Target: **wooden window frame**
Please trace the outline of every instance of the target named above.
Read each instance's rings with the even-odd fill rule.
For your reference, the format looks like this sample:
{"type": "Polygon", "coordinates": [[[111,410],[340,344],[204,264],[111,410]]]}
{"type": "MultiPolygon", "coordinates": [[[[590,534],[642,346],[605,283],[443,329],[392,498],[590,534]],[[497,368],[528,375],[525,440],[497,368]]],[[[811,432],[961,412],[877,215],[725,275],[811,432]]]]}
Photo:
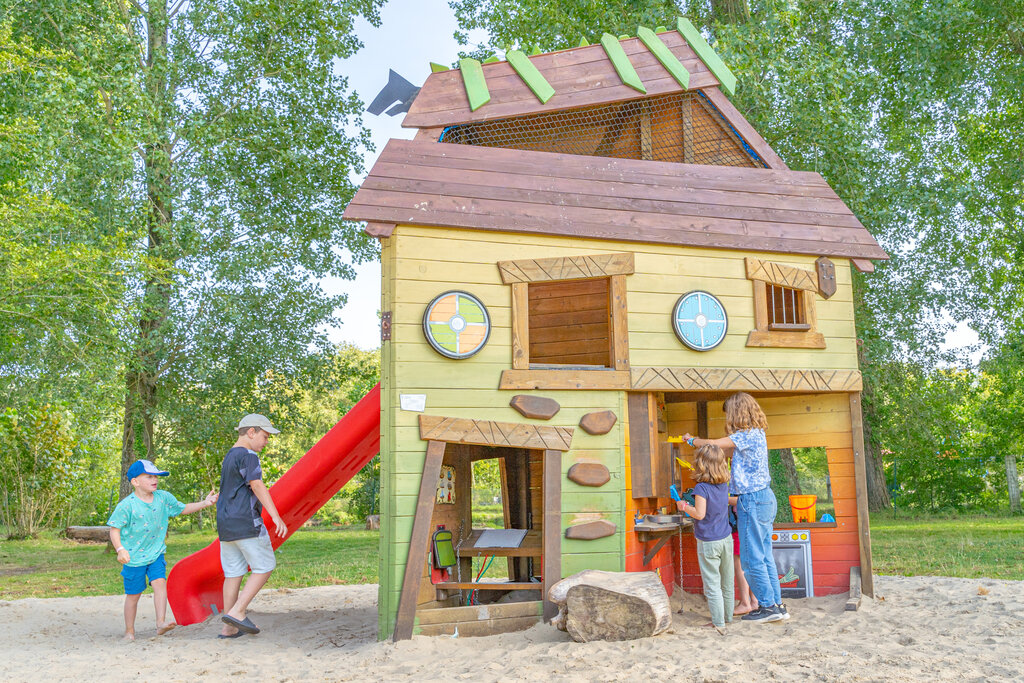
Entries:
{"type": "Polygon", "coordinates": [[[633,253],[626,252],[572,257],[505,261],[497,263],[502,280],[511,287],[511,369],[502,372],[499,389],[554,389],[625,390],[629,385],[628,313],[625,276],[634,273],[633,253]],[[531,367],[529,356],[529,286],[531,282],[568,281],[582,279],[607,279],[609,283],[609,365],[605,368],[539,368],[531,367]]]}
{"type": "Polygon", "coordinates": [[[826,345],[824,336],[817,328],[815,304],[818,291],[817,275],[814,271],[797,268],[783,264],[749,257],[745,259],[747,278],[752,280],[755,329],[749,333],[746,346],[759,347],[825,349],[826,345]],[[802,314],[802,322],[796,326],[774,323],[769,318],[768,298],[771,285],[794,291],[798,299],[797,304],[802,314]]]}

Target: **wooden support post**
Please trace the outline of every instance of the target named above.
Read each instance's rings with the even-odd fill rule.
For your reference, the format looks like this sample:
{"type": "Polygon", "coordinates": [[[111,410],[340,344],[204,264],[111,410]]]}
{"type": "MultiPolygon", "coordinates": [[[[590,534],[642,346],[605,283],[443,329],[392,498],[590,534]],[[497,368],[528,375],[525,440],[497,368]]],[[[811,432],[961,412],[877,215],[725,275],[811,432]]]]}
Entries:
{"type": "Polygon", "coordinates": [[[861,572],[860,567],[855,566],[850,568],[850,584],[849,597],[845,604],[845,611],[857,611],[860,607],[862,596],[862,589],[861,572]]]}
{"type": "Polygon", "coordinates": [[[517,369],[529,369],[529,284],[524,282],[512,283],[512,368],[517,369]]]}
{"type": "Polygon", "coordinates": [[[641,159],[646,160],[653,160],[652,142],[651,121],[651,110],[649,101],[645,101],[641,104],[640,123],[641,159]]]}
{"type": "Polygon", "coordinates": [[[873,598],[873,576],[868,507],[868,493],[867,489],[864,435],[860,393],[850,393],[849,400],[854,451],[854,465],[856,500],[860,554],[861,584],[863,593],[873,598]]]}
{"type": "Polygon", "coordinates": [[[708,433],[708,410],[707,401],[697,401],[696,405],[697,423],[697,436],[700,438],[705,439],[709,438],[708,433]]]}
{"type": "Polygon", "coordinates": [[[416,605],[430,538],[430,528],[439,477],[446,445],[445,442],[431,440],[428,443],[417,504],[410,541],[402,588],[399,601],[393,638],[395,642],[412,638],[416,605]]]}
{"type": "Polygon", "coordinates": [[[693,126],[692,107],[695,96],[684,97],[681,105],[682,125],[682,143],[683,157],[682,161],[685,163],[694,163],[693,135],[693,126]]]}
{"type": "Polygon", "coordinates": [[[544,507],[542,551],[543,557],[542,590],[544,621],[550,621],[558,612],[558,606],[549,600],[548,594],[550,587],[562,579],[561,550],[561,464],[562,452],[555,450],[545,450],[543,457],[543,493],[544,507]]]}

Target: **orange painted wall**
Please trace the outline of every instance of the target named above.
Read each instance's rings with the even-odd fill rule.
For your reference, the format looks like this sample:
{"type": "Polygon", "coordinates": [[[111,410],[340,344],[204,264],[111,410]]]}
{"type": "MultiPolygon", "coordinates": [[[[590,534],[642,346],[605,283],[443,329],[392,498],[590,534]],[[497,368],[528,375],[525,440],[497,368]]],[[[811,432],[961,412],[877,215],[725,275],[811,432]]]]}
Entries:
{"type": "MultiPolygon", "coordinates": [[[[849,588],[849,569],[860,565],[849,397],[845,394],[823,394],[794,397],[770,398],[759,401],[768,418],[768,449],[808,447],[826,447],[835,508],[836,528],[811,528],[811,544],[815,595],[825,595],[846,592],[849,588]]],[[[670,436],[696,432],[696,404],[671,404],[666,413],[670,436]]],[[[691,535],[685,535],[682,556],[683,589],[700,593],[702,586],[696,559],[695,541],[691,535]]],[[[714,439],[725,435],[724,416],[719,401],[708,403],[709,436],[714,439]]],[[[678,550],[673,549],[674,574],[679,571],[680,561],[678,550]]],[[[692,449],[682,446],[685,456],[692,456],[692,449]]],[[[628,540],[636,534],[627,534],[628,540]]]]}

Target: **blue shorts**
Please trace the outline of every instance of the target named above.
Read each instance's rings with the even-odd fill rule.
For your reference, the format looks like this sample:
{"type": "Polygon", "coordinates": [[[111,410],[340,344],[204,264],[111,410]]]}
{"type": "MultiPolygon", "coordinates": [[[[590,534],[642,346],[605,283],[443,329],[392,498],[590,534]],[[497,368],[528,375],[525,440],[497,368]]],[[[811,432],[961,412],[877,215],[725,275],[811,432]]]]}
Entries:
{"type": "Polygon", "coordinates": [[[148,575],[150,585],[156,579],[166,579],[166,564],[164,554],[161,554],[158,558],[148,565],[135,567],[126,565],[122,567],[121,574],[124,584],[124,591],[126,595],[133,595],[140,594],[146,589],[148,575]]]}

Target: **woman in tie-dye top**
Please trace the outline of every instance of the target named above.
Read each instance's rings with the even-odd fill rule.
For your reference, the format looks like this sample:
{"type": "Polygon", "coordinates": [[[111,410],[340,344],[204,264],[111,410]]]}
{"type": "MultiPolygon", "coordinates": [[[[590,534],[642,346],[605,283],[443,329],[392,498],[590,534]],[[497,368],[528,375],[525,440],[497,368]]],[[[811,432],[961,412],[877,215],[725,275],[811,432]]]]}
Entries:
{"type": "Polygon", "coordinates": [[[748,394],[740,392],[729,397],[723,404],[728,436],[717,439],[700,439],[687,434],[683,437],[691,447],[698,447],[709,443],[732,451],[730,493],[736,497],[741,565],[759,605],[757,609],[743,616],[743,620],[768,622],[789,619],[789,614],[781,599],[781,590],[772,549],[771,538],[777,507],[775,495],[771,489],[766,438],[767,418],[754,398],[748,394]]]}

